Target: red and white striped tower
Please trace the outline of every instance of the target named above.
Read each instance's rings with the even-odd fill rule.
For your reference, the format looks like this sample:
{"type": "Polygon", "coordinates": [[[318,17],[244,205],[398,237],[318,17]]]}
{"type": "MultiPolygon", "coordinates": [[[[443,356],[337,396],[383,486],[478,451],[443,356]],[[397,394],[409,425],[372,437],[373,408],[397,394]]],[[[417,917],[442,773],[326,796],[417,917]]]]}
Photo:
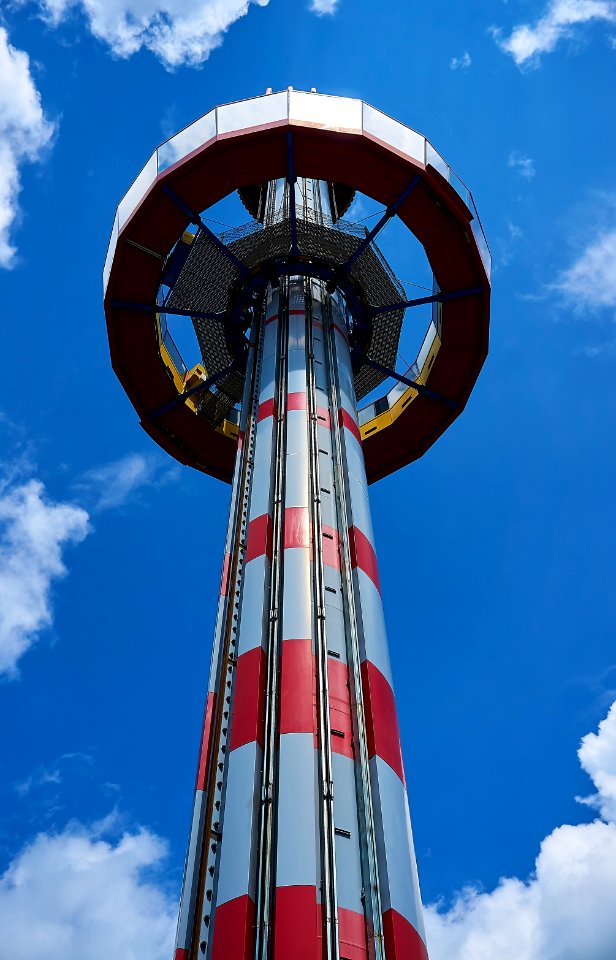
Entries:
{"type": "MultiPolygon", "coordinates": [[[[489,283],[469,204],[425,155],[423,164],[394,150],[385,214],[373,232],[361,234],[339,221],[356,185],[340,157],[327,173],[315,150],[315,124],[293,122],[290,92],[286,126],[281,122],[222,130],[217,116],[215,137],[162,169],[158,148],[155,176],[113,238],[106,299],[113,361],[152,436],[180,460],[232,481],[230,512],[174,960],[427,960],[420,897],[368,492],[368,482],[421,454],[461,410],[486,353],[489,283]],[[416,362],[404,375],[395,372],[397,337],[408,302],[373,242],[378,231],[396,213],[425,241],[428,255],[440,230],[440,244],[458,255],[446,278],[443,251],[434,253],[435,286],[433,319],[416,362]],[[205,222],[196,159],[212,147],[207,174],[231,179],[255,220],[253,227],[216,237],[205,222]],[[183,372],[167,333],[166,316],[192,316],[204,364],[183,372]],[[155,357],[147,355],[147,323],[155,333],[157,357],[166,368],[167,390],[153,396],[155,357]],[[390,376],[398,383],[374,409],[358,410],[358,399],[390,376]],[[161,216],[174,228],[196,225],[171,246],[162,239],[161,216]],[[450,237],[427,202],[448,210],[450,237]],[[245,138],[234,155],[227,143],[245,138]]],[[[330,151],[336,153],[345,128],[331,119],[330,151]]],[[[262,118],[268,98],[252,102],[255,118],[262,118]]]]}

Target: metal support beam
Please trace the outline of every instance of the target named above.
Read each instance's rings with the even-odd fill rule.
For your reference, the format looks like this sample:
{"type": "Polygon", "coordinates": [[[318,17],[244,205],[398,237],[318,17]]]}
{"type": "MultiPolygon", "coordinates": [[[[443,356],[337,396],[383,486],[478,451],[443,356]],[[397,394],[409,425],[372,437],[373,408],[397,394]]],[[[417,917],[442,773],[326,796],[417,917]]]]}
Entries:
{"type": "Polygon", "coordinates": [[[424,385],[410,379],[365,356],[364,362],[368,365],[392,378],[413,388],[421,395],[432,400],[443,403],[452,410],[456,410],[458,405],[453,401],[434,391],[424,385]]]}
{"type": "Polygon", "coordinates": [[[171,309],[163,305],[153,304],[146,304],[130,301],[119,301],[115,300],[111,302],[111,306],[116,309],[124,309],[151,314],[166,314],[189,317],[194,319],[215,320],[220,320],[225,316],[224,312],[217,313],[209,312],[202,312],[185,309],[175,308],[171,309]]]}
{"type": "Polygon", "coordinates": [[[220,380],[237,369],[237,364],[235,363],[209,377],[194,387],[184,393],[178,395],[162,407],[146,416],[146,419],[153,420],[158,418],[176,407],[192,396],[207,389],[220,380]]]}
{"type": "Polygon", "coordinates": [[[374,227],[368,233],[357,249],[341,267],[344,272],[348,272],[357,259],[364,253],[367,248],[390,220],[396,215],[401,206],[419,183],[421,178],[418,174],[407,186],[400,195],[391,205],[387,207],[385,212],[374,227]]]}
{"type": "Polygon", "coordinates": [[[435,302],[442,303],[459,298],[483,293],[483,287],[477,287],[448,292],[439,292],[433,295],[429,296],[377,307],[372,310],[372,316],[395,310],[405,309],[435,302]]]}
{"type": "Polygon", "coordinates": [[[289,190],[289,218],[291,230],[291,248],[290,253],[296,257],[299,253],[297,234],[297,222],[296,199],[295,190],[297,179],[295,172],[294,144],[292,131],[287,131],[287,182],[289,190]]]}
{"type": "Polygon", "coordinates": [[[189,219],[193,224],[197,225],[210,241],[229,261],[238,271],[242,277],[249,272],[249,268],[240,260],[236,257],[233,253],[210,229],[201,218],[199,214],[191,210],[184,202],[168,185],[164,185],[163,190],[169,197],[189,219]]]}

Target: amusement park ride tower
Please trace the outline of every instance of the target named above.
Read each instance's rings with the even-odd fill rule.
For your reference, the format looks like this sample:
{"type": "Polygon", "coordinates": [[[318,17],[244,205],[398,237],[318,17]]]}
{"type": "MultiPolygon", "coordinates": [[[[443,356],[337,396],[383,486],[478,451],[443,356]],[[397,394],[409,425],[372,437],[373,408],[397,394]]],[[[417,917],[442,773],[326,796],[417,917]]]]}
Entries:
{"type": "Polygon", "coordinates": [[[489,255],[471,195],[424,137],[360,101],[289,90],[219,107],[158,147],[118,207],[104,273],[106,314],[113,366],[150,436],[176,459],[231,484],[231,503],[175,955],[180,960],[426,960],[421,908],[367,486],[421,456],[462,411],[488,351],[489,255]],[[410,302],[374,242],[380,231],[394,215],[421,241],[434,275],[434,294],[410,302]],[[432,316],[416,361],[402,374],[395,371],[399,336],[406,309],[432,303],[432,316]],[[244,227],[218,236],[206,224],[204,210],[237,190],[253,221],[244,227]],[[167,330],[167,318],[176,314],[193,324],[204,362],[187,371],[167,330]],[[386,208],[370,232],[342,220],[357,189],[386,208]],[[357,404],[391,377],[395,385],[374,403],[357,404]]]}

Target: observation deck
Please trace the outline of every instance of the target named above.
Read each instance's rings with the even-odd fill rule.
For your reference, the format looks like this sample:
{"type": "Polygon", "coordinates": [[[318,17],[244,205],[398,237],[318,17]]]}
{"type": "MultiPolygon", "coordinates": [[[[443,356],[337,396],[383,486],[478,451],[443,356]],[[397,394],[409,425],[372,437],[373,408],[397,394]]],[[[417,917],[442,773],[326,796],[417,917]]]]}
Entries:
{"type": "Polygon", "coordinates": [[[229,483],[232,479],[239,429],[237,404],[241,398],[248,345],[247,333],[263,290],[287,275],[315,276],[338,293],[352,356],[356,395],[361,400],[393,375],[396,384],[380,398],[359,409],[360,431],[368,482],[374,482],[421,456],[463,410],[488,352],[490,255],[471,193],[425,137],[359,100],[288,90],[217,107],[156,149],[118,206],[104,269],[105,304],[112,363],[148,434],[178,460],[229,483]],[[267,227],[258,221],[227,234],[215,235],[201,214],[232,192],[239,191],[249,210],[254,209],[259,185],[278,180],[291,183],[304,176],[324,181],[347,202],[356,190],[385,206],[385,212],[371,231],[361,231],[339,217],[313,222],[292,204],[283,220],[267,227]],[[434,278],[434,293],[409,301],[375,245],[379,232],[395,215],[424,247],[434,278]],[[431,319],[414,362],[402,372],[395,371],[396,347],[406,311],[432,303],[431,319]],[[192,317],[204,361],[187,370],[168,330],[168,316],[192,317]]]}

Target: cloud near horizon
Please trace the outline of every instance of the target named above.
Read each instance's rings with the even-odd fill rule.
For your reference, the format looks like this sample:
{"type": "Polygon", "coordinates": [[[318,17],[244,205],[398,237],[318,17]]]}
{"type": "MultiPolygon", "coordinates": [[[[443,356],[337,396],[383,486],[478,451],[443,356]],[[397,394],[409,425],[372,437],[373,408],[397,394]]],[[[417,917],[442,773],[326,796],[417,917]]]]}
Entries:
{"type": "Polygon", "coordinates": [[[594,783],[595,793],[580,802],[599,811],[602,817],[591,823],[560,826],[542,841],[533,872],[526,880],[504,876],[493,891],[486,892],[471,886],[459,893],[448,911],[436,904],[426,907],[425,916],[430,960],[590,960],[613,960],[616,941],[616,870],[616,701],[595,733],[589,733],[583,738],[578,754],[582,767],[594,783]]]}
{"type": "Polygon", "coordinates": [[[158,879],[167,853],[167,845],[160,837],[142,828],[115,838],[108,836],[114,820],[112,816],[104,823],[87,826],[73,822],[57,833],[40,833],[15,856],[0,879],[0,926],[3,942],[9,946],[12,960],[108,960],[121,957],[131,960],[142,957],[152,960],[171,960],[177,906],[158,879]]]}

